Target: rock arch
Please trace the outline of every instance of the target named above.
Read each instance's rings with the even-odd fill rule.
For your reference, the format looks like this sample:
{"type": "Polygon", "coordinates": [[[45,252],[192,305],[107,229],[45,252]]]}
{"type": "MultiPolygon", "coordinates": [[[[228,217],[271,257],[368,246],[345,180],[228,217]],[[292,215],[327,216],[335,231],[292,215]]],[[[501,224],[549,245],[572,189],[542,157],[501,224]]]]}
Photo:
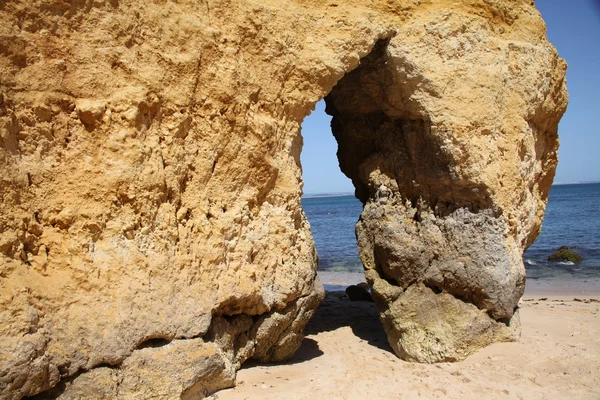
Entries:
{"type": "MultiPolygon", "coordinates": [[[[431,117],[414,98],[416,86],[428,84],[418,82],[407,88],[407,72],[414,68],[389,40],[379,40],[373,50],[358,67],[343,78],[326,98],[328,112],[333,116],[332,128],[339,145],[338,155],[341,168],[354,181],[357,196],[365,206],[355,229],[367,278],[374,291],[376,302],[391,345],[400,358],[422,362],[457,361],[480,347],[495,341],[514,340],[519,336],[518,316],[513,316],[525,286],[525,273],[521,259],[521,247],[511,243],[503,210],[495,204],[487,182],[465,176],[455,169],[465,167],[465,161],[455,159],[468,151],[459,144],[449,145],[431,117]]],[[[470,153],[470,157],[490,156],[470,153]]]]}
{"type": "Polygon", "coordinates": [[[556,162],[557,124],[566,106],[565,65],[545,39],[543,22],[530,2],[444,2],[429,4],[348,1],[341,5],[309,1],[261,2],[197,1],[106,1],[59,3],[12,0],[1,6],[0,69],[0,160],[2,164],[0,238],[0,333],[3,343],[0,370],[0,396],[10,398],[35,395],[58,398],[80,397],[93,391],[109,399],[152,396],[194,398],[234,384],[235,371],[246,359],[281,360],[292,355],[302,339],[302,329],[322,297],[313,242],[301,208],[300,123],[317,101],[326,96],[340,150],[342,170],[352,178],[365,208],[357,229],[363,258],[390,341],[401,357],[426,361],[458,359],[493,340],[513,337],[504,320],[511,317],[523,284],[520,254],[538,232],[556,162]],[[443,314],[423,314],[424,310],[444,310],[443,314]]]}

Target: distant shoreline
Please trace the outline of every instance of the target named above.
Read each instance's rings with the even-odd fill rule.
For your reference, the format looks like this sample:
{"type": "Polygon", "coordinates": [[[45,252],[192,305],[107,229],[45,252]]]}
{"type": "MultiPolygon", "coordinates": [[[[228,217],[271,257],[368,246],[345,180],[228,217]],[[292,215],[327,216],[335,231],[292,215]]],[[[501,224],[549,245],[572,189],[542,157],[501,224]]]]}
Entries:
{"type": "Polygon", "coordinates": [[[600,182],[600,181],[583,181],[581,182],[557,182],[552,184],[552,186],[575,185],[582,185],[595,184],[599,184],[600,182]]]}
{"type": "MultiPolygon", "coordinates": [[[[313,193],[303,194],[302,197],[303,199],[312,198],[336,197],[354,196],[354,192],[335,192],[333,193],[313,193]]],[[[579,185],[600,184],[600,181],[582,181],[580,182],[556,182],[551,185],[553,186],[579,185]]]]}
{"type": "MultiPolygon", "coordinates": [[[[600,279],[594,277],[585,279],[536,279],[528,278],[526,282],[525,296],[590,296],[600,296],[600,279]]],[[[363,272],[345,272],[336,271],[318,270],[318,275],[327,292],[344,291],[347,286],[357,284],[366,280],[363,272]]]]}
{"type": "Polygon", "coordinates": [[[314,194],[307,194],[302,196],[303,199],[312,198],[316,198],[335,197],[354,196],[354,193],[350,192],[345,192],[347,193],[334,193],[314,194]]]}

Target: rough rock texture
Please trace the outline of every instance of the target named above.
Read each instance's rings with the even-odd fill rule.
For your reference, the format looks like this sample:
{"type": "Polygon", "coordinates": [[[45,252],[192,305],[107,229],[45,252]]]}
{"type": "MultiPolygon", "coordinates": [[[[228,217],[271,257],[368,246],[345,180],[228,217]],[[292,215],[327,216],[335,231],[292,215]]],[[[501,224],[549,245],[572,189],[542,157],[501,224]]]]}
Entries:
{"type": "Polygon", "coordinates": [[[197,398],[234,383],[235,371],[246,359],[282,360],[292,355],[302,339],[302,329],[324,294],[316,276],[316,256],[308,224],[301,209],[300,124],[318,100],[326,96],[340,150],[340,168],[353,179],[365,208],[357,229],[362,256],[388,336],[401,357],[426,361],[457,359],[485,343],[510,334],[496,321],[510,319],[523,288],[524,276],[520,253],[537,235],[556,162],[556,126],[566,104],[564,81],[565,65],[545,39],[543,22],[530,1],[351,1],[330,3],[305,0],[284,1],[166,0],[10,0],[0,3],[0,165],[0,398],[14,399],[37,394],[52,398],[123,398],[197,398]],[[441,308],[430,318],[420,318],[420,300],[441,308]],[[457,342],[473,324],[479,328],[462,345],[457,342]]]}
{"type": "Polygon", "coordinates": [[[544,25],[528,2],[489,2],[490,9],[454,7],[426,9],[399,26],[392,40],[381,40],[357,68],[345,76],[327,97],[327,112],[333,116],[332,127],[339,144],[338,156],[342,170],[351,178],[365,207],[356,228],[361,257],[392,347],[403,359],[429,362],[458,360],[492,341],[516,339],[519,335],[512,318],[526,283],[522,254],[538,235],[557,160],[557,125],[566,108],[565,63],[544,39],[544,25]]]}

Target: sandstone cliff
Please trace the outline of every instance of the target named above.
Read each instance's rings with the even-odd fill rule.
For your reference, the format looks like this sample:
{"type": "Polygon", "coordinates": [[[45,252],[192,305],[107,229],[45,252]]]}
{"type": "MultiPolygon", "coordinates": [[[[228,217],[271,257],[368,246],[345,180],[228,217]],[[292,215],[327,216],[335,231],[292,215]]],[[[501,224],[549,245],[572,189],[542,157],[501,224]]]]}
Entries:
{"type": "Polygon", "coordinates": [[[301,208],[300,123],[325,95],[339,147],[340,167],[353,181],[365,206],[357,231],[361,254],[390,342],[400,357],[422,361],[455,360],[492,341],[515,338],[513,314],[525,282],[520,254],[537,236],[556,164],[557,124],[566,106],[565,65],[545,38],[543,22],[530,1],[318,1],[130,0],[9,0],[0,4],[0,202],[0,397],[13,399],[39,394],[51,398],[197,398],[233,384],[237,367],[250,358],[271,362],[288,358],[299,347],[304,326],[324,294],[316,276],[316,256],[308,224],[301,208]]]}

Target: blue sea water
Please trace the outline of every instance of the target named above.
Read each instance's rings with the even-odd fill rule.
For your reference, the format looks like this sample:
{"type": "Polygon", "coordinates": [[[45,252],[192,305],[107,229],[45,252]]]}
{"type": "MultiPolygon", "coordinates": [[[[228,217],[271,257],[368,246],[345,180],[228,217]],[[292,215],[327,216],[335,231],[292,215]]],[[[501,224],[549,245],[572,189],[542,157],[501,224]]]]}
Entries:
{"type": "MultiPolygon", "coordinates": [[[[600,183],[588,184],[556,185],[551,188],[548,204],[541,232],[536,241],[524,254],[524,261],[527,272],[528,279],[541,280],[562,279],[600,279],[600,183]],[[566,263],[548,262],[547,258],[557,249],[564,245],[584,256],[584,261],[573,265],[566,263]]],[[[353,195],[338,196],[306,197],[302,199],[302,204],[309,221],[319,257],[319,270],[345,272],[361,272],[362,268],[355,239],[354,226],[362,210],[362,205],[353,195]]]]}
{"type": "Polygon", "coordinates": [[[600,277],[600,183],[588,184],[554,185],[551,189],[541,234],[523,255],[528,279],[567,278],[583,279],[600,277]],[[547,261],[548,256],[563,245],[578,253],[585,259],[581,262],[576,264],[551,262],[547,261]]]}
{"type": "Polygon", "coordinates": [[[308,197],[302,199],[303,208],[311,225],[311,229],[319,258],[319,269],[343,272],[362,272],[363,268],[358,253],[355,234],[355,225],[362,210],[362,203],[352,195],[336,196],[308,197]]]}

